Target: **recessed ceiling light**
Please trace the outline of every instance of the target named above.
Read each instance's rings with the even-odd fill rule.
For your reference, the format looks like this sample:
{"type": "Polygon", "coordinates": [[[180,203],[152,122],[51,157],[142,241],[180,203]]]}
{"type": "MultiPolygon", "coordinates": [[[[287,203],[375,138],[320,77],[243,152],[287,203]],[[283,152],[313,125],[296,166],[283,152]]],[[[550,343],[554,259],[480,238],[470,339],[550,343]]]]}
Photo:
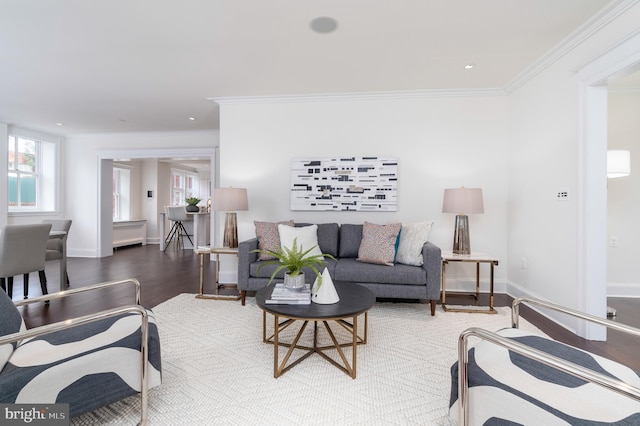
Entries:
{"type": "Polygon", "coordinates": [[[63,126],[63,123],[59,122],[57,122],[56,125],[59,126],[63,126]]]}
{"type": "Polygon", "coordinates": [[[464,68],[468,70],[471,69],[473,69],[475,66],[475,64],[471,63],[466,65],[465,66],[464,68]]]}
{"type": "Polygon", "coordinates": [[[310,23],[310,27],[314,32],[322,34],[330,33],[336,30],[338,26],[337,20],[330,17],[322,16],[313,19],[310,23]]]}
{"type": "Polygon", "coordinates": [[[196,117],[189,117],[190,122],[191,121],[195,121],[196,119],[196,117]]]}

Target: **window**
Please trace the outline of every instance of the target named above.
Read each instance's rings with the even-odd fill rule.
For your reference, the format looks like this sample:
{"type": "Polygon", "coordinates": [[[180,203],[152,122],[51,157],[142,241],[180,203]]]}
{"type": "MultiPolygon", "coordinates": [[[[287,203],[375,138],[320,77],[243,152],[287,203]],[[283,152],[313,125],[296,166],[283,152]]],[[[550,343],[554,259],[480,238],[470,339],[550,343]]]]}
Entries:
{"type": "Polygon", "coordinates": [[[198,192],[198,184],[197,175],[192,173],[176,170],[172,170],[172,182],[171,205],[185,205],[185,199],[191,197],[197,196],[198,192]]]}
{"type": "Polygon", "coordinates": [[[113,166],[113,178],[112,182],[113,188],[113,221],[130,220],[131,200],[131,187],[130,183],[131,179],[131,175],[130,170],[113,166]]]}
{"type": "Polygon", "coordinates": [[[56,210],[57,178],[56,168],[57,158],[57,143],[36,138],[23,136],[18,134],[10,133],[8,144],[8,204],[10,212],[33,212],[52,211],[56,210]]]}

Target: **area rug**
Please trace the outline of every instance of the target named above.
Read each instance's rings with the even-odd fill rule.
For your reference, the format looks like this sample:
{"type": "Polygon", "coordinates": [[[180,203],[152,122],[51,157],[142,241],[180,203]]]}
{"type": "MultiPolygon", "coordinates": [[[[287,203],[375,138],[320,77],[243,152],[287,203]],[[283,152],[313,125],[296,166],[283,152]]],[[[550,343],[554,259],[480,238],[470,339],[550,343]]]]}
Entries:
{"type": "MultiPolygon", "coordinates": [[[[510,308],[499,308],[496,315],[444,312],[439,307],[435,316],[430,316],[428,304],[378,303],[369,311],[368,343],[357,348],[357,377],[353,379],[318,355],[314,354],[278,378],[273,377],[273,346],[262,342],[262,310],[256,306],[254,298],[249,298],[245,307],[238,302],[195,299],[194,294],[182,294],[154,308],[161,337],[163,384],[149,392],[149,425],[370,425],[453,425],[447,414],[451,382],[450,368],[457,358],[457,340],[460,332],[469,327],[481,327],[492,331],[510,326],[510,308]]],[[[137,424],[139,417],[139,396],[122,401],[73,419],[73,425],[137,424]]],[[[521,319],[520,328],[540,332],[529,323],[521,319]]]]}

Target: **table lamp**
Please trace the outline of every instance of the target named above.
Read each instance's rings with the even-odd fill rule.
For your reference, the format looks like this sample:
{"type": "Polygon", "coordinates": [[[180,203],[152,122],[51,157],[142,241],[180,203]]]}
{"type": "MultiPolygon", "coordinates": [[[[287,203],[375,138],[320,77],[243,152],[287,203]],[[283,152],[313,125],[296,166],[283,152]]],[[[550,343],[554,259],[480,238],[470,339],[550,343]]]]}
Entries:
{"type": "Polygon", "coordinates": [[[482,190],[481,188],[468,188],[463,187],[457,188],[445,189],[442,213],[456,213],[455,230],[453,242],[453,253],[458,254],[469,255],[471,251],[470,246],[468,218],[467,214],[473,214],[484,213],[482,190]]]}
{"type": "Polygon", "coordinates": [[[213,207],[214,211],[226,211],[223,245],[225,247],[234,248],[238,248],[237,220],[236,211],[244,211],[248,210],[247,190],[244,188],[236,188],[231,187],[227,188],[215,188],[213,195],[213,207]]]}

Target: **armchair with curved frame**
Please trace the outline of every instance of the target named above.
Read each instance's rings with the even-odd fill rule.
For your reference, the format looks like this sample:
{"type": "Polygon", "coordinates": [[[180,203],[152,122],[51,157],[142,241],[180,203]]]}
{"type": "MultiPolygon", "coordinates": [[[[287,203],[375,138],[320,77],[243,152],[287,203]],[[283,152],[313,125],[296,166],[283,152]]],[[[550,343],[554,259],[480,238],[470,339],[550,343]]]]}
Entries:
{"type": "Polygon", "coordinates": [[[148,412],[148,389],[161,384],[161,367],[159,335],[152,312],[140,305],[140,284],[135,278],[97,284],[19,301],[14,304],[4,292],[0,292],[0,403],[28,403],[37,404],[68,403],[70,416],[74,417],[136,394],[140,395],[141,425],[146,424],[148,412]],[[135,300],[133,304],[33,328],[27,330],[18,307],[67,297],[122,285],[134,285],[135,300]]]}
{"type": "Polygon", "coordinates": [[[485,424],[489,420],[514,424],[534,422],[538,424],[640,424],[640,378],[636,372],[622,364],[538,334],[519,330],[519,307],[523,303],[558,312],[623,333],[631,337],[640,337],[640,329],[598,317],[546,301],[521,296],[512,303],[511,327],[494,332],[475,327],[469,328],[461,333],[458,340],[458,361],[451,367],[452,383],[449,415],[461,425],[485,424]],[[469,344],[472,338],[480,341],[469,344]]]}

